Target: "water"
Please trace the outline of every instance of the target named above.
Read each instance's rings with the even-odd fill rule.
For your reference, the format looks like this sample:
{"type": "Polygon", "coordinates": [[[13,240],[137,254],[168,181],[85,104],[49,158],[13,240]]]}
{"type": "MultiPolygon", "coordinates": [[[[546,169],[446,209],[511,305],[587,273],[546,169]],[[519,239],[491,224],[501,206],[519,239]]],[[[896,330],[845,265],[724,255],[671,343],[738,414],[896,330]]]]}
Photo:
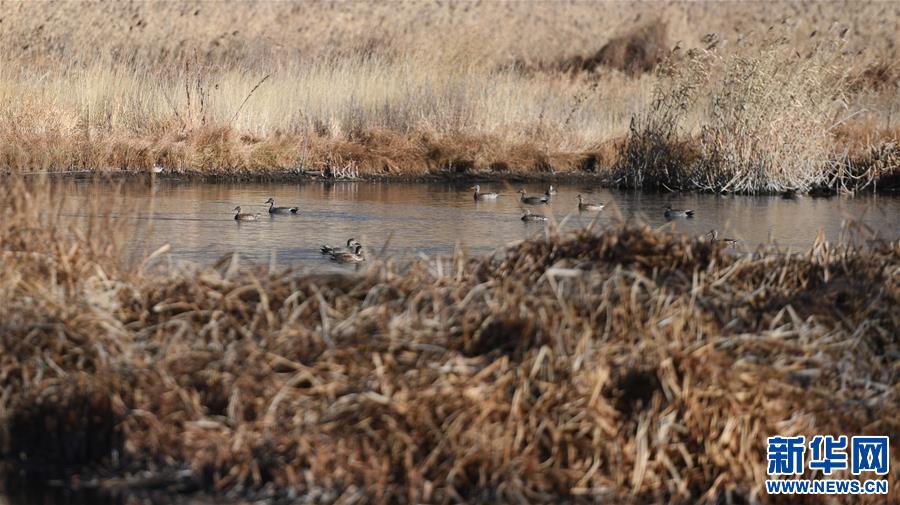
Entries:
{"type": "MultiPolygon", "coordinates": [[[[320,244],[343,245],[350,236],[361,241],[371,254],[381,254],[400,259],[422,255],[448,255],[461,246],[473,254],[487,253],[510,242],[544,234],[545,223],[521,221],[522,207],[515,190],[524,186],[530,194],[541,194],[547,187],[542,184],[482,184],[482,191],[496,191],[504,194],[496,201],[474,202],[469,184],[447,183],[312,182],[294,183],[207,183],[160,180],[125,182],[120,191],[133,210],[121,212],[129,238],[129,248],[137,257],[170,243],[172,260],[210,263],[233,251],[252,262],[319,269],[340,268],[319,252],[320,244]],[[273,196],[279,206],[299,206],[298,215],[269,215],[263,202],[273,196]],[[244,212],[259,212],[262,216],[258,222],[235,222],[232,209],[239,204],[244,212]]],[[[716,228],[720,236],[740,239],[739,249],[754,250],[759,244],[773,243],[796,251],[810,247],[820,228],[829,240],[838,240],[844,220],[860,221],[886,239],[900,238],[900,198],[870,195],[824,199],[803,197],[790,201],[777,196],[762,197],[626,192],[598,188],[589,184],[562,184],[549,206],[523,206],[555,218],[566,230],[587,226],[596,218],[599,230],[621,219],[640,218],[653,227],[668,225],[687,234],[702,235],[716,228]],[[667,221],[663,214],[666,205],[696,210],[695,218],[667,221]],[[575,195],[583,194],[586,201],[606,203],[606,208],[599,213],[578,213],[575,195]]],[[[66,211],[70,215],[85,215],[89,199],[110,193],[109,183],[77,182],[66,187],[66,211]]]]}

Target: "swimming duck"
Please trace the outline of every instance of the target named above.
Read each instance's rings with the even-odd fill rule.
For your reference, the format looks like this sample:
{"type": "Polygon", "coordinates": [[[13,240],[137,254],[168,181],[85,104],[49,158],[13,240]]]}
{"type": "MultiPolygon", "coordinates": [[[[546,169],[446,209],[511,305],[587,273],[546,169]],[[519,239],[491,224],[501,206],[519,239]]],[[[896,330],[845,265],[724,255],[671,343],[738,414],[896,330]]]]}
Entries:
{"type": "Polygon", "coordinates": [[[524,221],[547,221],[548,218],[546,216],[535,214],[533,214],[530,210],[526,209],[521,219],[524,221]]]}
{"type": "Polygon", "coordinates": [[[235,214],[234,219],[238,221],[254,221],[259,220],[260,214],[241,213],[241,207],[237,206],[232,210],[237,213],[235,214]]]}
{"type": "Polygon", "coordinates": [[[523,203],[531,205],[538,205],[547,204],[550,199],[550,195],[545,193],[545,196],[526,196],[526,189],[521,189],[517,192],[521,194],[520,201],[523,203]]]}
{"type": "Polygon", "coordinates": [[[711,229],[707,234],[713,242],[723,242],[729,245],[734,248],[739,240],[730,238],[718,238],[718,233],[716,229],[711,229]]]}
{"type": "Polygon", "coordinates": [[[664,215],[668,219],[683,217],[689,218],[694,216],[694,210],[684,209],[686,210],[678,209],[672,209],[671,205],[667,205],[664,215]]]}
{"type": "Polygon", "coordinates": [[[492,192],[486,193],[481,193],[480,189],[480,185],[476,185],[471,188],[475,191],[474,196],[474,200],[478,201],[487,200],[494,200],[501,196],[497,193],[492,192]]]}
{"type": "Polygon", "coordinates": [[[601,203],[600,204],[596,204],[584,202],[583,198],[581,194],[577,195],[578,207],[578,211],[601,211],[605,205],[601,203]]]}
{"type": "Polygon", "coordinates": [[[362,245],[353,238],[349,238],[346,243],[346,247],[336,246],[322,245],[320,249],[322,255],[329,255],[340,252],[351,251],[355,245],[362,245]]]}
{"type": "Polygon", "coordinates": [[[294,214],[298,212],[298,207],[276,207],[274,199],[270,197],[265,203],[270,205],[268,210],[270,214],[285,214],[290,213],[294,214]]]}
{"type": "Polygon", "coordinates": [[[341,263],[356,263],[364,261],[364,258],[362,254],[362,245],[357,244],[352,251],[339,251],[331,254],[331,259],[341,263]]]}

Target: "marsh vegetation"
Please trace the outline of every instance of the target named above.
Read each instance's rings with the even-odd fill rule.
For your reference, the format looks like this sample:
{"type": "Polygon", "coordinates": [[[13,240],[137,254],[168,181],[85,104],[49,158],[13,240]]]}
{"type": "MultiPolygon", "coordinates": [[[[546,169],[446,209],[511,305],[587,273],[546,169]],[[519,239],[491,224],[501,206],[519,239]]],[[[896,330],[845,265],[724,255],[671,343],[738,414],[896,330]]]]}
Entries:
{"type": "Polygon", "coordinates": [[[202,4],[59,5],[51,9],[40,3],[9,4],[0,27],[0,135],[0,169],[28,171],[135,171],[160,166],[170,171],[222,175],[303,174],[333,178],[488,174],[492,176],[582,174],[621,186],[749,192],[895,186],[898,161],[898,12],[892,3],[746,4],[669,4],[651,8],[642,4],[617,4],[600,10],[590,2],[561,5],[472,4],[422,5],[309,4],[236,5],[226,11],[202,4]]]}

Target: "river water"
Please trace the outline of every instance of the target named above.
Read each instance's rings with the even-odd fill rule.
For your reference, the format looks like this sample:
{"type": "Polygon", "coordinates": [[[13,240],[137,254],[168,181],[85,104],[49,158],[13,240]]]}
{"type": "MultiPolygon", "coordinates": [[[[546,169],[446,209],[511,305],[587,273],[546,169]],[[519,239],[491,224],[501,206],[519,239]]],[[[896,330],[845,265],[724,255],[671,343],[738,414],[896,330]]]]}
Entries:
{"type": "MultiPolygon", "coordinates": [[[[118,200],[128,202],[128,210],[119,213],[131,253],[138,258],[168,243],[172,261],[207,264],[235,251],[246,261],[322,270],[336,265],[320,253],[320,244],[342,245],[351,236],[363,243],[369,256],[377,255],[400,259],[450,254],[459,246],[474,254],[487,253],[510,242],[544,234],[547,223],[521,221],[523,207],[547,216],[567,230],[593,225],[600,229],[622,220],[641,219],[652,227],[668,226],[687,234],[702,235],[716,228],[720,236],[738,239],[738,250],[751,251],[763,244],[774,244],[795,251],[807,249],[815,240],[818,229],[831,241],[839,240],[843,223],[849,220],[861,222],[885,239],[900,238],[900,197],[866,195],[845,197],[784,199],[778,196],[722,196],[703,194],[664,194],[607,190],[588,184],[560,184],[549,206],[523,206],[515,191],[524,187],[531,195],[545,192],[546,184],[482,183],[482,190],[502,193],[496,201],[475,201],[469,184],[443,182],[421,183],[376,182],[210,183],[163,180],[124,182],[118,190],[118,200]],[[264,201],[273,196],[278,206],[298,206],[297,215],[269,215],[264,201]],[[666,206],[695,209],[694,218],[667,220],[663,213],[666,206]],[[578,212],[576,198],[581,193],[587,201],[607,204],[603,212],[578,212]],[[259,222],[236,222],[232,209],[239,204],[244,212],[261,213],[259,222]]],[[[115,193],[108,183],[78,181],[65,186],[65,208],[67,215],[83,216],[90,207],[89,200],[115,193]]]]}

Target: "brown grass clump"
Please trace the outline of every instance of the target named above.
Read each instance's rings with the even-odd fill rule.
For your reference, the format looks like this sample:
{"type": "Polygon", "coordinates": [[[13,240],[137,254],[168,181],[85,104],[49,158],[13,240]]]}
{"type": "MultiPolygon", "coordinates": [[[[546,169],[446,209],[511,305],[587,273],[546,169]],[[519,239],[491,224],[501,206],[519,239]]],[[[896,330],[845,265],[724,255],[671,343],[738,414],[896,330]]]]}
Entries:
{"type": "MultiPolygon", "coordinates": [[[[31,208],[14,202],[46,198],[42,191],[11,181],[18,191],[0,195],[0,208],[9,209],[0,227],[5,260],[0,266],[3,338],[0,342],[0,447],[17,468],[39,459],[48,468],[58,464],[86,478],[94,466],[122,471],[183,468],[187,479],[211,493],[304,498],[315,501],[472,502],[702,502],[779,501],[763,493],[766,436],[790,433],[897,434],[896,362],[899,357],[900,244],[874,241],[837,246],[820,241],[805,255],[766,253],[738,257],[717,244],[634,226],[617,226],[601,233],[587,231],[526,241],[484,258],[454,257],[399,266],[381,261],[356,274],[310,275],[241,267],[230,257],[208,268],[183,271],[114,268],[99,242],[79,233],[36,242],[63,226],[54,217],[35,230],[31,208]]],[[[892,453],[891,487],[898,483],[898,454],[892,453]]]]}
{"type": "Polygon", "coordinates": [[[880,61],[872,62],[850,77],[848,85],[851,92],[875,91],[876,92],[887,90],[895,91],[900,89],[900,62],[895,61],[880,61]]]}
{"type": "Polygon", "coordinates": [[[601,66],[621,71],[631,76],[652,71],[662,59],[668,55],[670,49],[668,39],[668,26],[666,22],[661,20],[654,20],[635,28],[627,33],[616,36],[599,49],[596,53],[588,57],[573,57],[562,65],[567,70],[576,70],[589,72],[594,71],[601,66]]]}

